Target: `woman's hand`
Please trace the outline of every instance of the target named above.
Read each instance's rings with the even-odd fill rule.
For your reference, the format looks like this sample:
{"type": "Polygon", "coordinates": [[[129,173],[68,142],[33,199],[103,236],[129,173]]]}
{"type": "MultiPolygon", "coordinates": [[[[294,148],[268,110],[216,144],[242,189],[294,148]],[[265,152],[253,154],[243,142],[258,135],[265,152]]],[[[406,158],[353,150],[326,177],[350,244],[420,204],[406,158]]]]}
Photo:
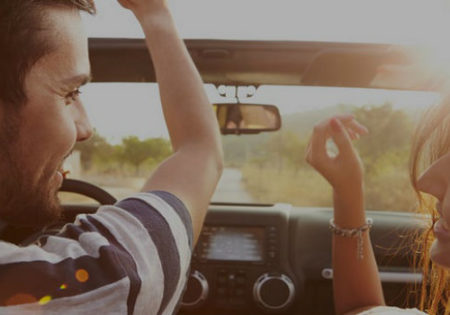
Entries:
{"type": "Polygon", "coordinates": [[[363,172],[362,164],[359,157],[352,144],[352,140],[357,139],[361,136],[368,133],[368,129],[356,121],[352,115],[338,115],[318,123],[315,127],[307,149],[306,157],[306,161],[318,171],[333,187],[336,193],[340,195],[351,195],[355,190],[362,188],[363,172]],[[326,144],[328,139],[332,139],[339,151],[336,156],[330,156],[327,152],[326,144]]]}
{"type": "MultiPolygon", "coordinates": [[[[366,222],[364,212],[363,189],[363,168],[358,154],[352,144],[352,139],[357,139],[361,135],[368,133],[367,129],[356,121],[352,115],[339,115],[323,121],[316,125],[307,150],[306,160],[310,164],[325,177],[334,189],[334,223],[341,228],[350,229],[360,227],[366,222]],[[332,139],[340,152],[335,156],[331,156],[327,153],[326,144],[328,139],[332,139]]],[[[375,258],[368,233],[363,233],[359,241],[334,235],[332,244],[333,248],[332,261],[333,273],[333,286],[335,309],[335,314],[355,314],[363,308],[367,309],[373,306],[385,305],[382,289],[375,258]],[[358,251],[358,241],[364,249],[364,256],[361,260],[358,251]]]]}

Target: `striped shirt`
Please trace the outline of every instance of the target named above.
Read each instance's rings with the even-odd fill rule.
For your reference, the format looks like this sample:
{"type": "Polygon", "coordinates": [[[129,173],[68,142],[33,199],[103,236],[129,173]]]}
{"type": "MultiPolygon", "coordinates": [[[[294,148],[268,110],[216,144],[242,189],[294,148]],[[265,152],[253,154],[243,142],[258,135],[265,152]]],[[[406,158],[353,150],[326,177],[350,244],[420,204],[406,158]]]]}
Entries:
{"type": "Polygon", "coordinates": [[[188,274],[193,241],[192,223],[188,211],[180,200],[170,193],[161,191],[155,191],[148,193],[141,193],[121,201],[113,206],[103,206],[94,214],[80,214],[73,224],[68,224],[56,235],[42,235],[34,245],[21,247],[5,242],[0,242],[0,314],[10,315],[21,314],[81,314],[85,315],[96,314],[146,314],[165,315],[174,313],[183,291],[188,274]]]}

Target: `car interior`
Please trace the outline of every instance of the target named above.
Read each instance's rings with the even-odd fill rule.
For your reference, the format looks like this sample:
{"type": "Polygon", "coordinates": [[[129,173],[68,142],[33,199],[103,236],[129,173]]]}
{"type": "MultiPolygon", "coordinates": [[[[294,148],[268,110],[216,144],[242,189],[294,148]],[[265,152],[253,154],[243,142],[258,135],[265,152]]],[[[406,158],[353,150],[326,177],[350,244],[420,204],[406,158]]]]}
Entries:
{"type": "MultiPolygon", "coordinates": [[[[369,137],[355,142],[363,161],[366,174],[366,215],[373,219],[371,237],[387,305],[413,308],[422,282],[422,272],[413,268],[413,250],[417,235],[426,228],[426,217],[415,212],[416,200],[408,178],[408,153],[414,125],[426,109],[441,99],[439,73],[430,73],[425,62],[427,53],[410,45],[320,39],[316,40],[216,39],[197,38],[183,40],[205,84],[205,89],[215,110],[222,136],[225,159],[224,173],[210,204],[202,232],[193,252],[189,277],[178,311],[179,315],[279,314],[294,315],[334,315],[332,279],[330,220],[333,216],[331,188],[304,160],[307,141],[316,122],[336,114],[351,113],[370,129],[369,137]]],[[[59,192],[64,214],[61,222],[47,229],[47,233],[55,233],[66,223],[73,222],[78,214],[95,212],[100,205],[109,205],[138,191],[153,169],[172,151],[161,111],[156,76],[144,39],[121,37],[123,19],[114,24],[107,26],[115,31],[116,37],[89,37],[89,45],[93,82],[83,88],[82,98],[96,131],[92,139],[78,146],[64,167],[70,171],[59,192]],[[142,155],[138,145],[147,148],[142,155]]],[[[242,3],[231,1],[229,7],[206,0],[204,12],[218,10],[217,25],[224,18],[228,25],[248,18],[233,7],[242,3]]],[[[6,227],[1,238],[19,244],[30,244],[40,232],[32,229],[6,227]]],[[[332,4],[324,11],[321,5],[312,5],[311,11],[329,19],[328,24],[318,20],[317,25],[306,25],[312,30],[320,24],[338,25],[341,19],[332,4]]],[[[299,12],[271,12],[274,21],[283,25],[283,14],[296,19],[299,12]]],[[[392,15],[397,26],[399,11],[406,20],[403,7],[399,4],[400,10],[392,15]]],[[[330,154],[336,154],[336,146],[331,142],[326,144],[330,154]]],[[[357,8],[367,9],[367,3],[354,2],[357,8]]],[[[313,15],[305,11],[302,16],[304,20],[313,15]]],[[[264,23],[274,25],[272,20],[261,18],[264,23]]],[[[196,21],[187,19],[186,28],[196,21]]],[[[365,27],[362,18],[354,21],[365,27]]],[[[410,20],[416,25],[417,18],[413,15],[410,20]]],[[[252,8],[253,19],[258,8],[252,8]]]]}
{"type": "MultiPolygon", "coordinates": [[[[199,39],[184,41],[206,85],[220,95],[225,95],[231,86],[233,96],[214,102],[224,141],[227,176],[252,198],[248,199],[226,193],[212,200],[200,238],[193,253],[189,280],[179,308],[179,314],[211,315],[242,314],[333,314],[331,251],[331,234],[328,227],[332,212],[329,196],[331,192],[323,183],[315,188],[318,194],[328,196],[325,203],[291,201],[280,193],[276,198],[268,197],[271,191],[254,192],[251,180],[236,172],[244,172],[238,158],[229,158],[228,152],[243,153],[255,165],[258,182],[277,181],[277,177],[266,177],[266,168],[275,167],[255,152],[263,150],[270,151],[269,147],[262,147],[260,143],[275,143],[274,149],[284,138],[276,138],[271,142],[270,137],[290,126],[307,136],[317,116],[304,113],[305,119],[293,121],[291,116],[282,113],[272,98],[263,103],[255,97],[260,89],[281,86],[291,88],[326,88],[317,92],[324,93],[330,89],[356,90],[363,94],[372,91],[410,93],[414,96],[427,95],[422,102],[423,107],[439,99],[438,93],[429,88],[428,82],[405,83],[403,74],[415,65],[414,50],[390,44],[364,44],[331,42],[206,40],[199,39]],[[232,139],[243,139],[246,149],[241,150],[243,145],[232,139]],[[233,116],[238,118],[232,126],[227,123],[233,116]],[[245,88],[244,96],[237,96],[239,88],[245,88]],[[255,144],[250,140],[259,137],[262,142],[255,144]],[[236,117],[231,111],[241,111],[236,117]],[[302,129],[302,122],[308,126],[302,129]]],[[[368,205],[367,214],[374,222],[371,234],[387,304],[403,307],[414,301],[414,296],[407,293],[422,281],[421,272],[411,268],[413,237],[425,227],[423,218],[403,206],[377,209],[375,204],[368,205]]],[[[99,85],[119,82],[130,84],[156,81],[149,55],[143,39],[91,38],[89,44],[94,84],[99,85]]],[[[94,213],[100,204],[113,204],[119,197],[98,183],[79,180],[69,175],[60,191],[88,196],[97,202],[63,201],[65,212],[63,223],[72,222],[78,213],[94,213]]],[[[299,192],[312,178],[290,169],[297,178],[298,187],[289,187],[295,200],[303,200],[299,192]]],[[[16,242],[27,243],[34,231],[11,229],[4,234],[16,242]]],[[[294,163],[302,163],[304,153],[298,150],[294,163]]],[[[306,104],[301,100],[291,106],[300,107],[306,104]]]]}

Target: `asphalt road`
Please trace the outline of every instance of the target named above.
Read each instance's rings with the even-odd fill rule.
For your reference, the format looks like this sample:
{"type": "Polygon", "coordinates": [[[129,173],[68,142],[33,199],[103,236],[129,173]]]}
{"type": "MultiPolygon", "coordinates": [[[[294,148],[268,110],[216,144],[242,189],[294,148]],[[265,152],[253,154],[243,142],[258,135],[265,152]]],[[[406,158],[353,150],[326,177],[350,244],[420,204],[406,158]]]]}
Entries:
{"type": "MultiPolygon", "coordinates": [[[[215,193],[213,196],[212,201],[219,202],[251,203],[254,201],[253,200],[249,193],[245,191],[245,187],[242,181],[242,175],[240,170],[229,168],[224,169],[224,170],[215,193]]],[[[137,178],[130,187],[130,184],[116,187],[108,185],[102,185],[103,188],[119,200],[134,195],[144,184],[147,178],[137,178]]],[[[71,194],[60,194],[61,201],[68,203],[92,203],[91,199],[77,195],[71,194]]],[[[95,180],[89,179],[83,179],[90,181],[95,183],[95,180]]]]}
{"type": "Polygon", "coordinates": [[[215,193],[213,196],[212,201],[232,202],[243,203],[249,203],[253,202],[253,200],[249,193],[245,191],[245,187],[242,181],[242,175],[241,170],[229,168],[224,169],[224,170],[215,193]]]}

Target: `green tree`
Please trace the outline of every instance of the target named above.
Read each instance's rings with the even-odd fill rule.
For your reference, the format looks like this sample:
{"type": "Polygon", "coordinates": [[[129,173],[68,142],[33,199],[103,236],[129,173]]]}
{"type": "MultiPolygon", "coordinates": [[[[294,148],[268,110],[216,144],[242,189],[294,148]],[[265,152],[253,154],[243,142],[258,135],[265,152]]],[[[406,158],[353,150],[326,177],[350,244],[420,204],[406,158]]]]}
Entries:
{"type": "MultiPolygon", "coordinates": [[[[413,124],[406,112],[394,109],[391,104],[387,103],[381,106],[352,107],[348,105],[340,105],[338,109],[346,109],[353,112],[357,120],[368,127],[370,133],[355,143],[365,166],[365,197],[367,209],[410,211],[414,205],[414,193],[409,183],[408,172],[408,158],[413,124]]],[[[321,206],[332,206],[330,185],[304,161],[305,151],[312,127],[318,120],[313,120],[300,114],[294,116],[290,116],[287,124],[291,127],[279,132],[270,134],[260,146],[259,154],[251,155],[252,159],[247,162],[242,169],[245,186],[256,200],[260,202],[274,202],[279,201],[290,202],[296,205],[321,206]],[[300,124],[303,129],[299,129],[300,124]]]]}
{"type": "Polygon", "coordinates": [[[304,156],[306,147],[307,140],[306,138],[302,139],[293,131],[288,130],[274,134],[269,138],[264,147],[259,149],[269,153],[266,156],[266,162],[269,162],[280,170],[288,168],[293,169],[296,173],[301,168],[305,166],[304,156]]]}
{"type": "Polygon", "coordinates": [[[80,152],[81,165],[84,171],[88,171],[92,168],[93,164],[94,157],[101,152],[105,150],[110,146],[106,139],[100,135],[95,130],[93,136],[89,140],[77,143],[74,149],[80,152]]]}
{"type": "Polygon", "coordinates": [[[168,140],[161,138],[150,138],[146,140],[145,139],[146,146],[147,145],[151,155],[153,161],[157,163],[159,163],[163,160],[170,156],[172,153],[172,149],[171,144],[168,140]]]}
{"type": "Polygon", "coordinates": [[[288,163],[295,171],[297,173],[299,169],[305,166],[305,152],[307,144],[307,139],[302,139],[296,134],[292,132],[288,131],[283,137],[282,141],[283,140],[281,148],[281,154],[288,163]]]}
{"type": "Polygon", "coordinates": [[[160,138],[153,138],[142,140],[135,136],[130,136],[122,139],[122,143],[123,151],[118,150],[119,158],[135,167],[135,174],[138,175],[141,166],[144,161],[151,158],[154,162],[158,163],[167,157],[171,154],[171,149],[170,142],[164,139],[160,138]]]}
{"type": "MultiPolygon", "coordinates": [[[[365,136],[363,141],[359,141],[356,145],[361,157],[365,163],[367,173],[374,171],[381,166],[376,164],[378,160],[388,153],[392,158],[392,162],[399,161],[395,157],[396,155],[404,157],[410,146],[413,124],[405,112],[400,110],[394,110],[391,104],[387,103],[381,106],[367,106],[353,110],[355,118],[369,129],[369,134],[365,136]]],[[[400,163],[405,163],[404,158],[402,158],[400,163]]],[[[385,159],[385,163],[388,163],[385,159]]]]}
{"type": "Polygon", "coordinates": [[[124,160],[130,164],[135,167],[135,171],[136,175],[139,173],[139,169],[141,165],[146,159],[150,157],[150,151],[145,141],[141,141],[138,137],[134,136],[130,136],[122,139],[123,152],[123,156],[124,160]]]}
{"type": "Polygon", "coordinates": [[[414,193],[409,183],[408,172],[408,161],[413,123],[404,111],[393,109],[392,104],[385,104],[379,107],[369,106],[357,109],[354,112],[356,119],[369,128],[369,134],[356,144],[365,166],[366,195],[366,204],[368,209],[385,209],[410,211],[414,205],[414,193]]]}

